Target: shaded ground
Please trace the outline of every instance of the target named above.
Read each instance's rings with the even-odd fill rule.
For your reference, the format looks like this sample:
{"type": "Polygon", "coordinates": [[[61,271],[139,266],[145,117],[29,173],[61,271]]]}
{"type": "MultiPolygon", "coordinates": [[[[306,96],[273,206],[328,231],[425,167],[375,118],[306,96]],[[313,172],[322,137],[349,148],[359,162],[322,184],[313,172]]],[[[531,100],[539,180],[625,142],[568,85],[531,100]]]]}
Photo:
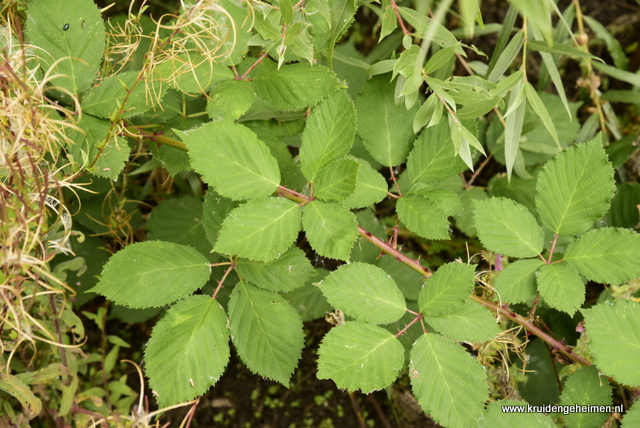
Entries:
{"type": "MultiPolygon", "coordinates": [[[[374,427],[393,428],[426,428],[438,426],[425,415],[409,392],[408,378],[402,379],[392,388],[367,395],[338,390],[333,381],[316,379],[316,352],[321,339],[331,326],[324,319],[305,323],[305,331],[307,340],[298,369],[293,374],[290,389],[251,373],[233,351],[230,363],[220,380],[201,400],[191,427],[272,428],[299,428],[303,427],[326,428],[374,427]]],[[[163,423],[169,420],[176,425],[186,414],[188,409],[174,411],[162,418],[163,423]]]]}

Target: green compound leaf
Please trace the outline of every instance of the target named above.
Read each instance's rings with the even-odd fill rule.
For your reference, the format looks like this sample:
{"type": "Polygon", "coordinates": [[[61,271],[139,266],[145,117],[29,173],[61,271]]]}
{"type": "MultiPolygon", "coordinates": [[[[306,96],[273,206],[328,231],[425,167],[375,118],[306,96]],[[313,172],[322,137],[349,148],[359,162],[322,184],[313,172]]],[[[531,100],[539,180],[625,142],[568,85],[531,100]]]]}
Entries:
{"type": "Polygon", "coordinates": [[[351,159],[340,159],[329,164],[320,171],[316,178],[314,190],[314,196],[321,200],[328,201],[342,201],[355,192],[356,186],[357,174],[360,166],[359,163],[351,159]]]}
{"type": "Polygon", "coordinates": [[[413,186],[410,189],[406,194],[408,196],[414,194],[418,194],[431,200],[436,203],[447,216],[450,216],[459,213],[463,210],[463,206],[459,197],[453,191],[440,188],[422,183],[418,183],[413,186]]]}
{"type": "Polygon", "coordinates": [[[280,182],[280,173],[276,159],[272,156],[266,144],[258,139],[256,135],[245,126],[228,121],[219,121],[209,123],[190,131],[184,131],[174,130],[183,140],[188,147],[192,165],[196,172],[200,173],[205,182],[214,186],[218,193],[233,200],[260,198],[272,194],[277,188],[280,182]]]}
{"type": "Polygon", "coordinates": [[[224,221],[214,251],[226,254],[237,255],[252,260],[267,262],[273,260],[289,249],[296,239],[300,228],[300,210],[295,202],[279,197],[272,197],[264,199],[250,201],[232,210],[224,221]]]}
{"type": "Polygon", "coordinates": [[[367,161],[355,158],[355,160],[359,165],[356,184],[355,191],[342,202],[344,206],[351,209],[356,208],[363,208],[382,201],[387,195],[387,183],[384,177],[372,167],[367,161]]]}
{"type": "Polygon", "coordinates": [[[569,245],[565,253],[565,260],[583,276],[592,281],[617,285],[625,283],[640,275],[640,264],[637,259],[640,252],[640,235],[630,230],[614,228],[602,228],[587,232],[569,245]]]}
{"type": "Polygon", "coordinates": [[[356,108],[359,113],[358,118],[358,133],[361,137],[365,147],[375,160],[386,166],[396,166],[404,162],[411,149],[413,135],[412,122],[417,109],[417,105],[408,110],[403,106],[397,106],[394,99],[394,84],[389,83],[388,76],[377,76],[366,82],[363,87],[362,92],[356,101],[356,108]]]}
{"type": "Polygon", "coordinates": [[[406,227],[411,231],[426,239],[449,239],[449,223],[445,212],[440,205],[431,198],[420,194],[409,194],[400,198],[396,206],[396,210],[399,218],[406,227]]]}
{"type": "Polygon", "coordinates": [[[475,428],[502,428],[525,427],[556,428],[556,425],[551,418],[543,413],[519,413],[515,411],[511,412],[506,411],[505,406],[516,406],[522,408],[527,409],[528,403],[524,401],[509,399],[511,400],[500,400],[490,403],[484,413],[477,422],[475,428]]]}
{"type": "Polygon", "coordinates": [[[413,149],[409,155],[407,162],[407,172],[410,180],[413,184],[419,182],[428,184],[440,181],[457,174],[468,169],[465,163],[456,153],[455,148],[452,142],[450,128],[446,121],[441,121],[438,125],[427,128],[421,133],[415,141],[413,149]]]}
{"type": "Polygon", "coordinates": [[[279,70],[269,71],[256,77],[253,82],[255,90],[259,97],[284,111],[298,110],[315,105],[341,87],[334,72],[328,68],[320,65],[312,66],[306,62],[282,66],[279,70]]]}
{"type": "MultiPolygon", "coordinates": [[[[609,406],[613,404],[611,395],[612,389],[606,377],[600,376],[595,366],[587,366],[579,369],[568,377],[565,381],[560,399],[560,405],[568,406],[575,405],[580,405],[609,406]]],[[[569,428],[586,427],[601,427],[608,417],[608,413],[574,412],[562,415],[569,428]]]]}
{"type": "Polygon", "coordinates": [[[302,250],[296,247],[292,247],[279,258],[271,262],[254,262],[242,260],[238,261],[236,267],[239,276],[259,287],[269,291],[280,292],[288,292],[303,286],[316,274],[314,269],[302,250]]]}
{"type": "Polygon", "coordinates": [[[226,316],[224,310],[217,301],[208,296],[199,295],[190,297],[173,305],[153,329],[151,336],[144,353],[145,369],[151,388],[157,392],[158,404],[163,407],[187,401],[205,393],[209,387],[215,384],[223,373],[230,357],[229,334],[226,316]]]}
{"type": "Polygon", "coordinates": [[[475,276],[475,265],[469,265],[456,262],[452,262],[443,265],[428,279],[424,287],[420,292],[418,301],[421,314],[428,316],[441,316],[449,314],[463,306],[473,291],[475,276]]]}
{"type": "Polygon", "coordinates": [[[502,271],[498,275],[493,285],[499,295],[500,300],[509,303],[519,303],[524,302],[536,294],[536,271],[545,263],[539,259],[526,259],[524,260],[519,260],[510,264],[502,271]]]}
{"type": "Polygon", "coordinates": [[[141,82],[134,86],[139,74],[137,71],[129,71],[110,76],[101,82],[98,86],[92,87],[88,90],[83,99],[82,104],[83,112],[105,119],[110,119],[114,113],[122,109],[124,110],[119,117],[123,118],[127,118],[144,113],[150,109],[152,105],[147,105],[145,82],[141,82]],[[126,97],[126,105],[122,105],[126,97]],[[127,96],[130,89],[131,93],[127,96]]]}
{"type": "Polygon", "coordinates": [[[491,251],[513,257],[534,257],[542,252],[544,245],[544,234],[535,218],[527,208],[509,199],[493,197],[485,200],[474,201],[475,208],[474,212],[475,226],[482,244],[491,251]]]}
{"type": "Polygon", "coordinates": [[[205,195],[202,207],[203,207],[203,227],[207,238],[212,248],[215,246],[224,220],[230,212],[238,206],[238,202],[232,201],[219,195],[212,189],[208,189],[205,195]]]}
{"type": "Polygon", "coordinates": [[[358,235],[357,225],[355,215],[342,205],[338,203],[330,202],[313,201],[305,206],[302,219],[303,227],[307,238],[313,250],[321,256],[347,261],[358,235]]]}
{"type": "Polygon", "coordinates": [[[254,92],[252,82],[243,80],[230,79],[222,82],[217,85],[211,90],[207,103],[206,110],[210,118],[215,121],[227,119],[230,120],[236,120],[249,110],[254,100],[254,92]]]}
{"type": "Polygon", "coordinates": [[[388,324],[398,320],[406,313],[406,304],[402,293],[394,281],[383,269],[367,263],[356,262],[343,265],[323,279],[318,285],[330,304],[335,308],[343,311],[357,320],[378,324],[388,324]]]}
{"type": "Polygon", "coordinates": [[[615,378],[617,382],[633,387],[640,387],[640,371],[638,371],[638,356],[640,352],[640,303],[626,300],[616,299],[615,300],[598,304],[594,307],[582,311],[585,320],[586,334],[590,340],[588,347],[595,359],[596,366],[606,375],[615,378]]]}
{"type": "Polygon", "coordinates": [[[342,157],[348,153],[354,142],[356,126],[356,113],[353,103],[347,94],[346,90],[340,90],[330,96],[313,109],[307,121],[302,137],[302,142],[300,148],[300,166],[304,175],[310,182],[314,182],[318,173],[328,164],[342,157]]]}
{"type": "Polygon", "coordinates": [[[288,387],[290,378],[298,363],[304,344],[304,337],[302,321],[294,308],[280,295],[260,289],[248,283],[239,282],[233,290],[229,303],[229,323],[233,342],[242,360],[252,372],[281,383],[288,387]]]}
{"type": "Polygon", "coordinates": [[[550,115],[542,100],[530,82],[526,81],[523,85],[527,100],[534,111],[538,116],[547,130],[554,140],[559,150],[562,148],[560,144],[557,132],[550,115]]]}
{"type": "Polygon", "coordinates": [[[390,332],[380,327],[362,322],[352,321],[333,328],[325,335],[318,351],[318,379],[332,379],[338,388],[351,391],[360,390],[365,394],[385,388],[396,380],[404,363],[404,348],[399,340],[390,332]]]}
{"type": "Polygon", "coordinates": [[[61,0],[53,2],[45,0],[37,0],[29,2],[26,24],[26,33],[31,44],[38,47],[39,61],[42,68],[49,75],[60,75],[50,81],[51,85],[67,89],[75,94],[81,93],[90,87],[100,68],[105,46],[105,29],[104,22],[97,7],[94,2],[87,0],[61,0]]]}
{"type": "Polygon", "coordinates": [[[172,242],[179,244],[192,246],[205,255],[210,253],[213,247],[207,239],[203,225],[203,204],[199,199],[192,196],[185,196],[179,198],[169,199],[161,202],[153,209],[147,221],[148,239],[172,242]]]}
{"type": "Polygon", "coordinates": [[[410,362],[409,375],[413,393],[423,410],[427,413],[439,424],[449,427],[470,427],[479,418],[483,411],[483,406],[489,395],[489,390],[486,380],[486,374],[483,366],[475,359],[460,345],[435,333],[427,333],[419,338],[414,344],[410,352],[410,362]]]}
{"type": "Polygon", "coordinates": [[[439,333],[455,340],[475,343],[488,341],[494,338],[502,331],[498,326],[495,319],[490,311],[475,301],[467,300],[461,307],[450,313],[441,317],[427,317],[428,324],[439,333]]]}
{"type": "Polygon", "coordinates": [[[147,308],[164,306],[190,294],[197,289],[202,287],[209,279],[211,272],[208,260],[194,248],[164,241],[149,241],[129,245],[112,256],[103,268],[99,283],[89,291],[99,293],[116,303],[133,308],[147,308]]]}
{"type": "Polygon", "coordinates": [[[601,136],[588,142],[575,145],[562,152],[546,164],[537,176],[536,195],[535,200],[537,211],[543,224],[554,233],[566,235],[577,235],[587,230],[607,212],[616,187],[613,179],[614,171],[602,147],[601,136]]]}
{"type": "Polygon", "coordinates": [[[69,138],[75,143],[67,149],[72,162],[87,169],[95,176],[116,180],[124,167],[125,162],[129,159],[130,148],[125,138],[111,136],[107,141],[111,126],[109,122],[89,115],[83,115],[81,120],[77,124],[79,130],[74,129],[68,133],[69,138]],[[96,158],[98,158],[94,165],[89,168],[96,158]]]}
{"type": "Polygon", "coordinates": [[[541,296],[549,306],[567,313],[572,316],[579,307],[584,303],[585,297],[585,287],[580,277],[573,268],[566,264],[552,264],[542,266],[537,275],[537,279],[538,289],[541,296]]]}

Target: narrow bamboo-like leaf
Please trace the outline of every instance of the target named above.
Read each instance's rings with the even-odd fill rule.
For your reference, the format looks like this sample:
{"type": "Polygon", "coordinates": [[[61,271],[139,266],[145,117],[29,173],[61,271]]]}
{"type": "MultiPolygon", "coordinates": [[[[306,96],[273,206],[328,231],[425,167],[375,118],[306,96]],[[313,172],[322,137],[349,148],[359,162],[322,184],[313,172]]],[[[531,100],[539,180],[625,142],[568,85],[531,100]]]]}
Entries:
{"type": "Polygon", "coordinates": [[[361,94],[356,101],[356,107],[358,111],[358,133],[362,138],[363,144],[375,160],[386,166],[396,166],[404,162],[410,150],[413,136],[412,123],[417,107],[408,110],[395,104],[393,85],[389,83],[387,77],[380,76],[372,79],[365,83],[361,94]]]}
{"type": "Polygon", "coordinates": [[[390,59],[386,60],[379,61],[370,66],[366,71],[366,74],[370,75],[374,75],[385,74],[394,70],[396,64],[398,60],[396,59],[390,59]]]}
{"type": "Polygon", "coordinates": [[[318,285],[330,304],[335,308],[343,311],[357,320],[377,324],[386,324],[397,321],[404,315],[406,308],[404,296],[392,278],[383,269],[367,263],[354,262],[349,264],[343,265],[323,279],[318,285]]]}
{"type": "MultiPolygon", "coordinates": [[[[566,97],[564,86],[553,55],[545,52],[539,52],[544,64],[546,67],[559,95],[567,113],[569,120],[572,120],[572,116],[568,101],[566,97]]],[[[536,40],[542,39],[542,36],[536,27],[531,27],[532,33],[536,40]]]]}
{"type": "Polygon", "coordinates": [[[285,111],[299,110],[316,104],[340,88],[340,85],[336,78],[335,73],[326,67],[319,65],[313,66],[307,63],[299,63],[282,66],[279,70],[268,71],[256,77],[253,82],[255,90],[259,97],[275,106],[279,109],[285,111]]]}
{"type": "Polygon", "coordinates": [[[251,371],[287,386],[300,358],[304,342],[304,337],[302,321],[294,308],[280,295],[257,288],[249,283],[239,282],[233,290],[229,303],[229,327],[231,331],[232,339],[240,357],[251,371]]]}
{"type": "Polygon", "coordinates": [[[542,413],[521,413],[517,410],[509,411],[515,407],[519,409],[528,409],[529,403],[522,401],[511,399],[505,400],[505,399],[492,402],[488,405],[486,410],[477,422],[476,428],[502,428],[525,427],[557,428],[551,417],[542,413]]]}
{"type": "MultiPolygon", "coordinates": [[[[601,377],[595,366],[586,366],[579,369],[568,377],[565,381],[560,399],[560,405],[566,406],[577,405],[583,405],[587,403],[594,406],[611,406],[613,403],[611,395],[612,389],[606,377],[601,377]]],[[[569,428],[588,427],[601,427],[608,417],[608,413],[576,412],[572,412],[564,415],[564,419],[569,428]]]]}
{"type": "Polygon", "coordinates": [[[401,197],[396,206],[396,210],[399,218],[406,227],[411,231],[426,239],[449,239],[449,223],[446,214],[438,204],[431,199],[420,194],[409,194],[401,197]]]}
{"type": "Polygon", "coordinates": [[[462,108],[458,110],[456,114],[458,118],[462,120],[473,119],[483,116],[489,112],[494,108],[500,103],[501,99],[497,97],[494,97],[476,102],[472,104],[467,105],[462,108]]]}
{"type": "Polygon", "coordinates": [[[441,316],[449,314],[462,307],[473,291],[475,276],[475,265],[469,265],[456,262],[452,262],[443,265],[429,278],[420,293],[418,301],[421,313],[426,316],[441,316]]]}
{"type": "MultiPolygon", "coordinates": [[[[516,109],[513,115],[509,116],[506,120],[505,134],[505,156],[508,178],[510,179],[518,154],[518,152],[526,108],[526,103],[521,103],[516,109]]],[[[521,93],[524,93],[522,89],[522,84],[519,83],[514,86],[509,102],[509,107],[516,104],[521,93]]]]}
{"type": "Polygon", "coordinates": [[[537,273],[536,279],[539,291],[541,296],[549,306],[567,313],[572,317],[575,312],[584,303],[585,297],[585,287],[580,277],[573,268],[565,264],[552,264],[542,266],[537,273]]]}
{"type": "Polygon", "coordinates": [[[280,183],[280,172],[278,168],[277,160],[273,157],[264,142],[260,141],[254,133],[244,126],[228,121],[218,121],[209,123],[190,131],[174,130],[183,140],[188,147],[192,165],[195,170],[202,175],[204,181],[214,186],[218,193],[233,200],[238,200],[264,197],[272,194],[280,183]]]}
{"type": "Polygon", "coordinates": [[[199,295],[190,297],[172,306],[154,328],[144,353],[145,369],[151,387],[156,393],[158,404],[163,407],[187,401],[205,393],[209,387],[215,384],[223,373],[230,357],[229,334],[226,316],[224,310],[217,301],[208,296],[199,295]]]}
{"type": "Polygon", "coordinates": [[[519,30],[513,37],[506,47],[500,54],[493,68],[487,78],[489,82],[493,83],[497,82],[502,75],[513,62],[513,61],[523,45],[524,37],[524,33],[519,30]]]}
{"type": "Polygon", "coordinates": [[[190,245],[205,255],[211,252],[213,247],[207,239],[203,225],[203,203],[197,198],[190,196],[170,199],[163,201],[153,209],[147,221],[148,239],[166,241],[184,245],[190,245]]]}
{"type": "Polygon", "coordinates": [[[40,0],[30,2],[27,13],[26,28],[26,34],[31,44],[38,47],[39,62],[44,71],[50,76],[59,76],[49,81],[52,85],[70,90],[74,94],[81,93],[90,87],[100,68],[101,62],[105,47],[105,29],[104,22],[96,5],[92,1],[76,0],[62,0],[54,2],[40,0]]]}
{"type": "Polygon", "coordinates": [[[387,196],[387,183],[384,177],[372,167],[367,161],[360,159],[354,159],[359,165],[357,175],[357,179],[355,191],[342,202],[345,207],[350,208],[363,208],[379,202],[387,196]]]}
{"type": "Polygon", "coordinates": [[[595,19],[589,16],[583,16],[584,20],[587,24],[596,34],[599,38],[603,39],[612,58],[616,67],[622,70],[628,70],[628,61],[625,53],[619,41],[599,22],[595,19]]]}
{"type": "Polygon", "coordinates": [[[487,71],[486,76],[492,71],[505,48],[514,28],[515,21],[518,15],[517,10],[513,4],[510,4],[502,23],[495,46],[489,64],[487,71]]]}
{"type": "Polygon", "coordinates": [[[136,85],[137,78],[139,73],[136,71],[129,71],[109,76],[98,85],[90,88],[83,97],[82,104],[83,112],[105,119],[110,119],[115,112],[121,111],[119,118],[127,118],[144,113],[150,109],[152,105],[147,105],[145,82],[140,82],[136,85]]]}
{"type": "Polygon", "coordinates": [[[640,252],[640,235],[630,230],[614,228],[602,228],[589,231],[581,236],[569,245],[565,253],[565,260],[571,265],[583,276],[592,281],[620,285],[640,275],[640,264],[637,259],[640,252]]]}
{"type": "Polygon", "coordinates": [[[410,353],[410,359],[409,376],[413,392],[423,410],[441,425],[451,427],[468,427],[473,425],[483,412],[483,406],[489,395],[484,367],[461,346],[456,343],[437,334],[427,333],[419,338],[414,344],[410,353]]]}
{"type": "Polygon", "coordinates": [[[416,113],[413,120],[413,130],[414,134],[418,133],[431,119],[434,114],[437,104],[440,104],[438,99],[434,96],[430,96],[419,108],[416,113]]]}
{"type": "Polygon", "coordinates": [[[580,57],[589,59],[593,59],[601,61],[598,57],[571,46],[560,43],[554,43],[552,47],[540,42],[534,41],[529,41],[527,46],[532,49],[539,52],[544,52],[552,54],[557,54],[566,55],[574,57],[580,57]]]}
{"type": "Polygon", "coordinates": [[[463,125],[452,116],[449,116],[449,120],[448,120],[450,128],[452,140],[455,150],[456,155],[460,157],[465,163],[469,169],[473,170],[473,160],[471,152],[470,147],[469,141],[465,138],[464,139],[462,131],[463,125]]]}
{"type": "Polygon", "coordinates": [[[317,175],[325,166],[347,154],[353,145],[356,128],[356,115],[353,103],[345,90],[340,90],[329,97],[312,110],[302,135],[302,142],[300,148],[300,164],[303,174],[310,182],[314,182],[317,175]]]}
{"type": "Polygon", "coordinates": [[[303,286],[316,274],[314,269],[302,250],[296,247],[292,247],[279,258],[271,262],[255,262],[243,260],[238,261],[236,267],[239,276],[259,287],[270,291],[281,292],[288,292],[303,286]]]}
{"type": "Polygon", "coordinates": [[[455,340],[475,343],[488,341],[492,339],[502,331],[498,326],[495,319],[489,310],[473,300],[467,300],[464,305],[452,312],[444,316],[436,317],[428,317],[426,322],[439,333],[455,340]]]}
{"type": "Polygon", "coordinates": [[[640,349],[640,303],[621,299],[616,299],[612,301],[601,303],[589,309],[582,310],[585,319],[586,333],[590,340],[588,344],[589,349],[594,357],[596,365],[605,375],[613,377],[619,383],[633,387],[640,387],[640,373],[637,369],[638,353],[640,349]]]}
{"type": "Polygon", "coordinates": [[[128,306],[132,308],[144,308],[164,306],[190,294],[205,284],[209,278],[211,271],[208,260],[194,248],[164,241],[149,241],[129,245],[112,256],[103,268],[100,280],[90,291],[102,294],[116,303],[128,306]]]}
{"type": "Polygon", "coordinates": [[[543,124],[553,138],[559,150],[563,149],[561,148],[557,132],[552,120],[543,102],[538,94],[530,83],[527,80],[524,84],[524,90],[528,101],[534,111],[541,120],[543,124]]]}
{"type": "Polygon", "coordinates": [[[203,227],[207,238],[213,249],[218,238],[224,220],[230,212],[238,206],[238,202],[235,202],[221,196],[216,193],[212,189],[208,189],[205,195],[203,205],[203,227]]]}
{"type": "Polygon", "coordinates": [[[392,33],[397,27],[397,18],[394,9],[391,4],[389,0],[383,0],[383,6],[384,10],[381,22],[381,27],[379,39],[379,42],[388,35],[392,33]]]}
{"type": "Polygon", "coordinates": [[[593,66],[598,70],[614,78],[631,84],[635,86],[640,87],[640,75],[626,71],[604,64],[597,62],[593,62],[593,66]]]}
{"type": "Polygon", "coordinates": [[[342,201],[352,194],[356,190],[357,174],[360,166],[359,163],[351,159],[341,159],[333,162],[324,167],[318,174],[315,181],[314,196],[320,200],[329,201],[342,201]]]}
{"type": "Polygon", "coordinates": [[[357,224],[354,214],[342,205],[338,203],[330,203],[318,201],[313,201],[304,207],[302,222],[305,233],[310,244],[314,251],[322,256],[345,261],[349,259],[349,255],[358,235],[357,224]]]}
{"type": "Polygon", "coordinates": [[[504,198],[492,198],[474,202],[475,209],[474,213],[475,225],[480,239],[485,247],[491,251],[514,257],[535,257],[543,250],[544,242],[544,234],[534,217],[525,207],[511,200],[504,198]]]}
{"type": "Polygon", "coordinates": [[[549,8],[549,4],[545,1],[533,2],[526,0],[511,0],[509,1],[517,7],[521,15],[535,25],[542,35],[549,46],[553,45],[553,38],[552,33],[553,29],[551,21],[551,12],[549,8]]]}
{"type": "Polygon", "coordinates": [[[236,255],[252,260],[268,262],[278,257],[288,249],[293,244],[297,237],[300,229],[300,209],[295,202],[279,197],[272,197],[264,199],[250,201],[232,210],[222,224],[222,228],[214,250],[221,253],[236,255]]]}
{"type": "Polygon", "coordinates": [[[455,149],[451,140],[451,134],[449,126],[446,122],[442,122],[437,125],[423,130],[415,141],[413,149],[409,155],[407,162],[407,173],[411,182],[415,183],[419,182],[428,184],[437,182],[463,171],[467,168],[463,160],[459,157],[455,156],[455,149]]]}
{"type": "Polygon", "coordinates": [[[390,332],[380,327],[362,322],[352,321],[333,328],[325,335],[318,351],[318,379],[332,379],[338,388],[352,391],[360,390],[365,394],[388,387],[397,378],[404,363],[404,348],[399,340],[390,332]]]}
{"type": "Polygon", "coordinates": [[[210,118],[215,121],[225,119],[232,120],[236,120],[249,110],[254,100],[254,92],[252,82],[243,80],[230,79],[222,82],[215,86],[210,93],[208,98],[206,110],[210,118]]]}
{"type": "Polygon", "coordinates": [[[527,259],[525,260],[519,260],[510,264],[502,271],[498,275],[493,285],[498,293],[500,300],[509,303],[518,303],[525,302],[536,294],[536,273],[544,263],[541,259],[527,259]]]}
{"type": "Polygon", "coordinates": [[[424,67],[424,73],[428,75],[434,72],[443,66],[454,56],[459,44],[456,44],[440,50],[433,55],[427,62],[424,67]]]}
{"type": "Polygon", "coordinates": [[[575,145],[564,151],[547,163],[538,175],[537,179],[535,203],[538,213],[543,224],[554,233],[566,235],[576,235],[587,230],[607,212],[615,190],[613,178],[614,171],[602,147],[601,138],[598,137],[588,142],[575,145]]]}
{"type": "Polygon", "coordinates": [[[479,4],[479,0],[463,0],[459,2],[459,9],[462,19],[464,26],[465,37],[473,37],[474,33],[474,25],[476,20],[476,16],[480,15],[479,4]]]}

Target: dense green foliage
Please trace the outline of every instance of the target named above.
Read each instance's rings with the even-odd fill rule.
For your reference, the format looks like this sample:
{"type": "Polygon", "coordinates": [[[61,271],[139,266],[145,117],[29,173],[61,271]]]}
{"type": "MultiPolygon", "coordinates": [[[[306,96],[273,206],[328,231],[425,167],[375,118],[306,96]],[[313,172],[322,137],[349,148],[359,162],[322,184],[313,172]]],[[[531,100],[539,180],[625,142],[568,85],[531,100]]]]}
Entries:
{"type": "MultiPolygon", "coordinates": [[[[639,187],[624,165],[635,151],[634,136],[626,137],[610,101],[637,101],[640,76],[630,71],[624,51],[603,25],[581,14],[578,1],[561,11],[553,1],[510,0],[503,22],[484,24],[478,0],[403,1],[359,2],[354,0],[184,1],[175,13],[150,18],[143,8],[105,22],[91,0],[9,2],[0,38],[4,112],[0,167],[3,239],[1,333],[0,424],[27,426],[41,418],[85,427],[100,419],[114,426],[143,426],[155,416],[140,404],[115,361],[127,341],[105,332],[108,313],[130,323],[157,318],[142,357],[145,376],[160,408],[193,404],[224,374],[233,351],[252,372],[289,386],[305,346],[304,323],[333,309],[337,324],[325,335],[317,353],[317,379],[331,379],[338,388],[370,394],[405,378],[422,410],[442,426],[601,426],[613,413],[504,414],[499,406],[527,404],[614,405],[613,384],[624,398],[639,391],[640,283],[639,187]],[[539,397],[516,379],[535,379],[526,362],[541,357],[526,344],[533,337],[565,364],[546,385],[547,390],[563,383],[561,395],[539,397]],[[358,10],[373,14],[379,43],[364,56],[353,48],[357,33],[347,33],[358,10]],[[84,327],[75,310],[98,295],[111,302],[83,314],[103,332],[100,348],[83,355],[84,327]],[[579,62],[586,116],[577,114],[579,103],[568,100],[562,60],[579,62]],[[604,40],[615,68],[589,52],[584,25],[604,40]],[[603,76],[634,86],[632,90],[599,91],[603,76]],[[495,33],[495,44],[474,46],[470,37],[495,33]],[[455,242],[469,243],[464,261],[452,256],[455,242]],[[319,262],[327,260],[331,270],[319,276],[319,262]],[[460,29],[446,23],[448,15],[459,18],[460,29]],[[438,246],[448,255],[433,257],[438,246]]],[[[621,421],[632,427],[640,412],[636,403],[621,421]]]]}

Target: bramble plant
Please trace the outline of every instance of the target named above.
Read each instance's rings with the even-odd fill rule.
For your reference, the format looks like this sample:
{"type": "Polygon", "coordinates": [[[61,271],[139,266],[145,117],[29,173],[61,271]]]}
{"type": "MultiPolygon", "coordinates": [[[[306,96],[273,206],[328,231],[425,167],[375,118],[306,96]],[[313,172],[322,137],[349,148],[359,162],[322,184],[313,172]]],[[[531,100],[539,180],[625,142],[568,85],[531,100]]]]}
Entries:
{"type": "MultiPolygon", "coordinates": [[[[460,0],[456,12],[450,0],[416,2],[335,0],[272,1],[201,0],[181,2],[179,12],[150,18],[144,5],[105,23],[91,0],[32,1],[8,3],[1,38],[5,97],[1,161],[3,257],[2,365],[0,421],[25,426],[42,412],[59,421],[74,421],[83,427],[100,420],[118,427],[149,423],[155,413],[144,412],[115,361],[127,341],[106,332],[107,310],[84,314],[99,326],[103,344],[90,360],[101,365],[91,369],[80,351],[85,329],[73,310],[99,293],[112,303],[122,320],[134,322],[162,313],[143,352],[144,372],[160,408],[192,404],[224,375],[233,348],[250,371],[288,386],[306,345],[303,324],[333,310],[339,321],[324,337],[318,351],[316,378],[333,380],[338,388],[367,394],[390,386],[405,374],[422,409],[441,426],[601,426],[610,413],[501,413],[501,405],[523,405],[531,395],[515,378],[532,378],[526,366],[537,342],[565,366],[554,374],[561,390],[548,405],[613,405],[612,384],[636,397],[640,391],[638,352],[640,345],[638,183],[627,183],[623,165],[635,150],[634,137],[624,137],[610,101],[637,100],[635,90],[600,92],[597,72],[640,88],[640,76],[629,71],[621,47],[600,23],[582,14],[577,0],[561,12],[554,1],[511,0],[502,24],[483,24],[478,0],[460,0]],[[364,57],[342,40],[360,7],[378,15],[379,44],[364,57]],[[579,103],[568,100],[558,64],[568,58],[579,61],[584,100],[592,105],[590,117],[578,119],[579,103]],[[427,247],[453,236],[483,248],[465,258],[431,264],[427,247]],[[585,24],[606,41],[615,68],[590,53],[585,24]],[[491,56],[464,40],[497,32],[491,56]],[[501,169],[484,188],[473,184],[492,159],[501,169]],[[45,384],[51,400],[43,406],[34,385],[45,384]],[[443,24],[449,12],[459,18],[460,28],[450,30],[443,24]],[[597,283],[607,286],[594,300],[584,297],[597,283]],[[108,262],[97,235],[109,237],[108,262]],[[330,259],[332,270],[319,269],[315,261],[330,259]],[[418,245],[404,250],[408,238],[418,245]],[[53,257],[74,252],[78,258],[53,257]],[[67,297],[78,292],[74,305],[67,297]]],[[[627,407],[621,426],[631,427],[640,421],[640,406],[627,407]]]]}

